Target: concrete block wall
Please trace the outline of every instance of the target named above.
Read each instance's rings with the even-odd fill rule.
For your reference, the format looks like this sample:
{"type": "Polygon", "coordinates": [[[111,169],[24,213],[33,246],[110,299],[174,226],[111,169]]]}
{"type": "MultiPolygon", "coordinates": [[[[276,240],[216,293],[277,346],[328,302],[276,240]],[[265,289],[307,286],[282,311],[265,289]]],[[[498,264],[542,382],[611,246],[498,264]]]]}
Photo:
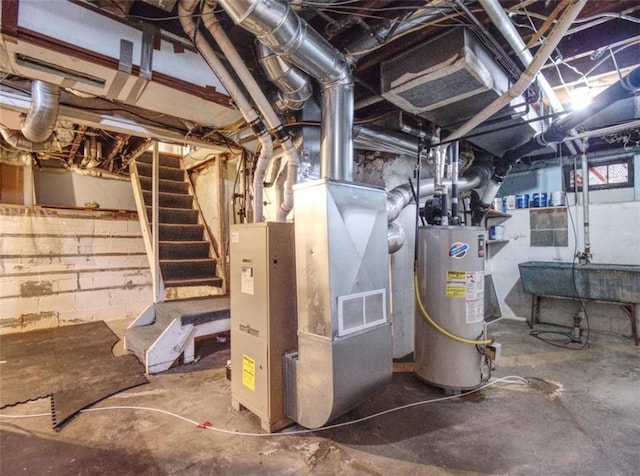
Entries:
{"type": "Polygon", "coordinates": [[[0,333],[11,333],[96,320],[111,320],[136,317],[153,300],[150,272],[137,215],[133,213],[93,212],[1,206],[0,211],[0,333]]]}
{"type": "MultiPolygon", "coordinates": [[[[568,242],[567,247],[530,247],[530,209],[510,210],[511,218],[503,222],[507,244],[500,247],[489,247],[486,270],[492,274],[502,314],[506,318],[527,318],[531,311],[531,295],[523,293],[518,264],[527,261],[551,261],[572,262],[575,252],[584,249],[582,226],[582,206],[570,206],[568,242]]],[[[640,234],[640,201],[617,203],[595,203],[590,205],[591,247],[594,263],[640,265],[638,238],[640,234]]],[[[587,302],[586,306],[590,327],[594,329],[628,336],[631,332],[630,318],[621,307],[614,304],[587,302]]],[[[543,297],[540,310],[542,322],[570,326],[573,322],[573,316],[582,309],[578,301],[543,297]]]]}

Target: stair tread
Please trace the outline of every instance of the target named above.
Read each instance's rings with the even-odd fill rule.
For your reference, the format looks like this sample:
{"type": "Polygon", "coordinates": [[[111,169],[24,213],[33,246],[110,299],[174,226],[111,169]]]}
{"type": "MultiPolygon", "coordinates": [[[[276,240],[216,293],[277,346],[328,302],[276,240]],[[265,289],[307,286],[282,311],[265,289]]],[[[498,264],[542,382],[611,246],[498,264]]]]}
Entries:
{"type": "MultiPolygon", "coordinates": [[[[169,180],[160,178],[159,182],[159,186],[160,192],[167,191],[168,189],[172,193],[189,193],[189,184],[185,181],[169,180]]],[[[139,175],[141,187],[143,191],[148,192],[152,192],[152,178],[141,175],[139,175]]]]}
{"type": "MultiPolygon", "coordinates": [[[[180,171],[184,171],[184,169],[173,167],[163,165],[159,165],[159,170],[165,169],[173,171],[180,170],[180,171]]],[[[138,167],[143,166],[144,169],[148,168],[152,168],[152,164],[143,162],[139,162],[136,164],[138,167]]],[[[161,179],[164,180],[172,180],[170,179],[161,179]]]]}
{"type": "MultiPolygon", "coordinates": [[[[159,166],[159,179],[162,180],[184,183],[186,178],[184,169],[175,168],[171,167],[159,166]]],[[[136,166],[139,176],[141,177],[152,178],[152,167],[150,164],[142,163],[137,163],[136,166]]]]}
{"type": "Polygon", "coordinates": [[[209,257],[207,258],[196,258],[174,259],[164,259],[160,260],[160,263],[175,264],[196,263],[200,264],[201,263],[213,262],[214,264],[218,261],[214,258],[209,257]]]}
{"type": "MultiPolygon", "coordinates": [[[[173,207],[159,206],[158,209],[161,210],[173,211],[182,212],[186,211],[189,212],[196,212],[198,211],[192,208],[177,208],[173,207]]],[[[145,209],[150,210],[152,210],[152,206],[148,205],[145,204],[145,209]]]]}
{"type": "Polygon", "coordinates": [[[221,297],[178,300],[154,304],[155,321],[149,325],[131,328],[125,331],[128,350],[133,352],[144,361],[146,352],[174,319],[180,318],[183,325],[192,324],[196,325],[228,318],[230,306],[230,301],[228,297],[222,295],[221,297]]]}
{"type": "MultiPolygon", "coordinates": [[[[171,155],[163,155],[162,153],[159,157],[161,163],[174,163],[171,165],[166,165],[167,167],[176,168],[181,168],[181,162],[180,157],[175,156],[171,155]]],[[[153,156],[149,154],[144,154],[136,159],[141,163],[151,164],[153,161],[153,156]]]]}
{"type": "MultiPolygon", "coordinates": [[[[171,192],[159,190],[159,195],[165,196],[186,197],[184,196],[192,197],[192,195],[187,191],[182,193],[180,192],[171,192]]],[[[145,195],[149,194],[149,195],[153,194],[151,190],[142,190],[145,195]]]]}
{"type": "Polygon", "coordinates": [[[204,286],[221,287],[223,282],[222,278],[216,277],[212,277],[208,278],[202,277],[204,278],[193,278],[185,279],[169,280],[165,280],[164,283],[166,288],[175,287],[204,286]]]}

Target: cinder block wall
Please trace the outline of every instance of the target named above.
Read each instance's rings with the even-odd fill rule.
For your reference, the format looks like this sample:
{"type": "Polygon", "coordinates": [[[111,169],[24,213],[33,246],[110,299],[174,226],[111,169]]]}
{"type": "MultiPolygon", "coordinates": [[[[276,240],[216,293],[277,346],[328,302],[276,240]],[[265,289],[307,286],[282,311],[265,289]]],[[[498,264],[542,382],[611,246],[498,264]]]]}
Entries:
{"type": "Polygon", "coordinates": [[[10,333],[98,320],[112,320],[136,317],[152,300],[151,277],[137,215],[133,213],[91,212],[1,206],[0,211],[0,333],[10,333]]]}

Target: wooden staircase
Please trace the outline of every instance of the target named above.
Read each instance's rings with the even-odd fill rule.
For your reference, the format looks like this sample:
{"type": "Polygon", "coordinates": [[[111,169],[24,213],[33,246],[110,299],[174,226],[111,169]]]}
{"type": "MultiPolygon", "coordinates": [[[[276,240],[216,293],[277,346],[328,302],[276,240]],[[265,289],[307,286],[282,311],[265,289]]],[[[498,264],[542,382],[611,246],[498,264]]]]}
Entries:
{"type": "MultiPolygon", "coordinates": [[[[179,157],[160,154],[159,159],[158,218],[158,254],[160,273],[158,278],[162,299],[144,310],[125,331],[125,348],[138,356],[150,374],[166,370],[177,362],[188,363],[194,360],[195,337],[229,331],[229,299],[224,296],[226,288],[217,253],[196,199],[193,187],[179,157]]],[[[147,152],[130,164],[131,180],[150,266],[154,267],[152,224],[153,217],[152,200],[153,155],[147,152]]]]}
{"type": "MultiPolygon", "coordinates": [[[[224,283],[218,272],[218,258],[205,222],[200,211],[190,182],[186,172],[181,166],[181,158],[168,155],[160,155],[159,179],[159,259],[161,275],[166,299],[172,299],[224,294],[224,283]]],[[[144,154],[131,165],[131,174],[147,252],[151,264],[153,258],[151,226],[152,220],[152,154],[144,154]]]]}

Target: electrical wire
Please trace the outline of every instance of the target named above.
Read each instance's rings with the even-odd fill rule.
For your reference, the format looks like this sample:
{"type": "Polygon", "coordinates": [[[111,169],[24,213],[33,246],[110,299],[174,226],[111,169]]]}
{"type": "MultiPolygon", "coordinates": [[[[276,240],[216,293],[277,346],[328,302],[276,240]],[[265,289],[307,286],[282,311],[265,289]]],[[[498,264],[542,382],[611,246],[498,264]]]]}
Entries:
{"type": "MultiPolygon", "coordinates": [[[[522,383],[527,385],[531,384],[527,379],[520,376],[511,375],[499,378],[477,388],[460,394],[419,401],[399,406],[357,419],[325,426],[315,429],[293,430],[276,433],[264,433],[242,432],[224,429],[206,425],[178,414],[165,410],[152,407],[138,406],[111,406],[80,410],[80,414],[108,411],[128,410],[152,412],[170,416],[204,429],[227,435],[249,437],[273,437],[302,435],[320,432],[353,425],[377,418],[382,416],[418,406],[461,398],[500,383],[522,383]]],[[[45,417],[51,417],[50,413],[45,414],[23,415],[8,415],[0,414],[0,418],[7,419],[45,417]]]]}
{"type": "Polygon", "coordinates": [[[414,274],[414,287],[416,299],[420,310],[425,320],[441,333],[452,339],[462,343],[474,345],[488,345],[492,343],[494,339],[476,340],[464,338],[451,333],[436,323],[426,311],[422,302],[419,290],[417,274],[414,274]]]}

